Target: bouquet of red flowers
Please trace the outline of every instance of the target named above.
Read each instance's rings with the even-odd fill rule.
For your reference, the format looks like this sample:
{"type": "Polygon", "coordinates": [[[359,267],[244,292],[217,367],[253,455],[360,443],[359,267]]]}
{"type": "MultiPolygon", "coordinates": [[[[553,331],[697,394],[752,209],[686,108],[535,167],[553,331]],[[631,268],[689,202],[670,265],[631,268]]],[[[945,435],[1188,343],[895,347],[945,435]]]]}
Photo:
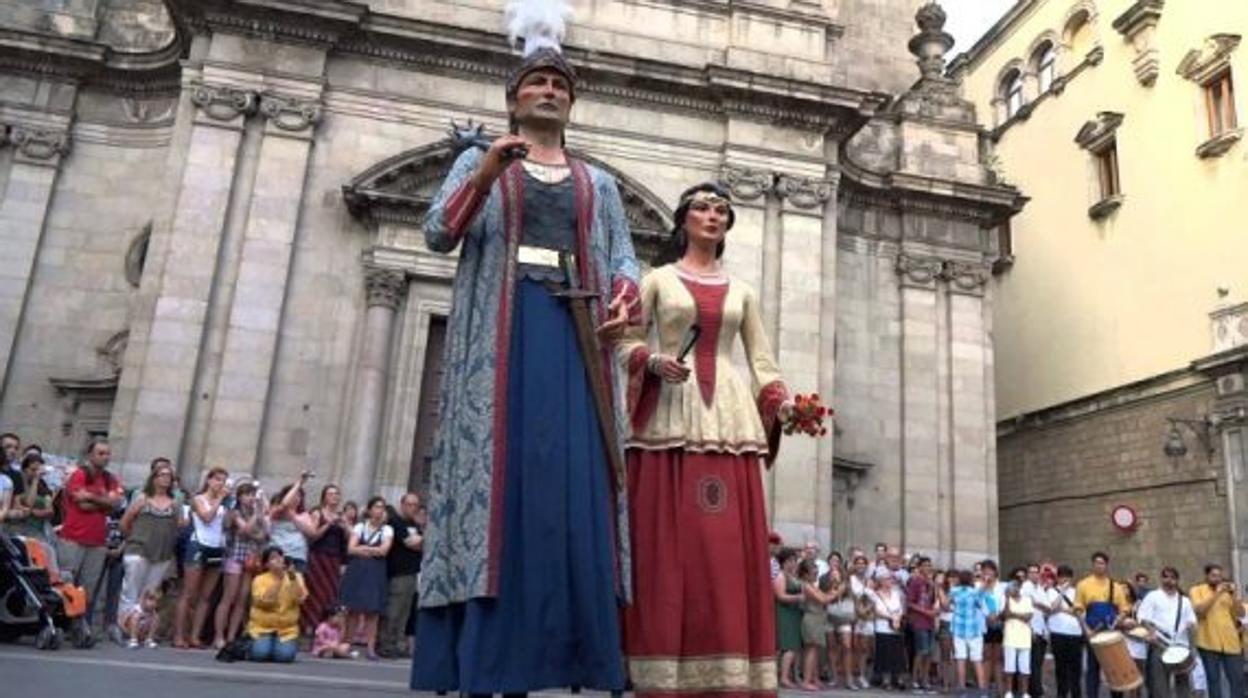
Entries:
{"type": "Polygon", "coordinates": [[[827,429],[823,424],[824,418],[832,415],[833,411],[822,404],[819,394],[803,395],[799,394],[794,397],[792,407],[784,426],[784,434],[804,433],[813,437],[820,437],[827,434],[827,429]]]}

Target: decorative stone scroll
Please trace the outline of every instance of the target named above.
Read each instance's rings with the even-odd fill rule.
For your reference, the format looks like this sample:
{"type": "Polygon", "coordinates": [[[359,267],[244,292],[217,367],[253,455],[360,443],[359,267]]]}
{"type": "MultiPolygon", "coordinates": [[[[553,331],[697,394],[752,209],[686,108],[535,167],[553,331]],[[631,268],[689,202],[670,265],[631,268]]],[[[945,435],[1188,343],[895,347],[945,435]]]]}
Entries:
{"type": "Polygon", "coordinates": [[[22,156],[34,160],[49,160],[68,154],[70,147],[70,136],[65,131],[47,130],[17,125],[10,128],[8,139],[22,156]]]}
{"type": "Polygon", "coordinates": [[[950,283],[950,291],[976,295],[980,294],[991,277],[991,266],[983,263],[948,260],[944,264],[941,277],[950,283]]]}
{"type": "Polygon", "coordinates": [[[1134,48],[1136,55],[1133,61],[1134,71],[1139,82],[1143,85],[1152,87],[1159,74],[1159,54],[1156,44],[1156,28],[1164,6],[1164,0],[1137,0],[1113,22],[1113,28],[1121,34],[1134,48]]]}
{"type": "Polygon", "coordinates": [[[322,107],[318,101],[270,94],[265,94],[260,97],[259,111],[275,127],[284,131],[297,132],[312,128],[321,121],[322,113],[322,107]]]}
{"type": "Polygon", "coordinates": [[[719,179],[721,184],[728,188],[733,197],[738,201],[749,201],[763,196],[775,187],[775,176],[769,172],[761,171],[730,165],[724,165],[719,179]]]}
{"type": "Polygon", "coordinates": [[[405,274],[402,270],[391,268],[368,266],[365,271],[366,307],[382,306],[392,310],[397,309],[406,292],[407,279],[405,274]]]}
{"type": "Polygon", "coordinates": [[[835,182],[785,175],[781,175],[775,179],[775,190],[778,195],[799,209],[809,209],[818,207],[827,202],[830,198],[835,188],[835,182]]]}
{"type": "Polygon", "coordinates": [[[241,115],[246,116],[255,112],[258,98],[254,92],[236,89],[230,87],[209,85],[200,83],[192,86],[191,100],[208,118],[219,121],[230,121],[241,115]]]}
{"type": "Polygon", "coordinates": [[[895,267],[904,286],[934,289],[942,274],[944,267],[944,261],[939,258],[931,256],[912,255],[902,251],[897,257],[895,267]]]}
{"type": "Polygon", "coordinates": [[[1229,66],[1231,55],[1240,43],[1242,36],[1234,34],[1216,34],[1207,38],[1201,48],[1189,51],[1179,64],[1176,72],[1185,79],[1204,84],[1229,66]]]}

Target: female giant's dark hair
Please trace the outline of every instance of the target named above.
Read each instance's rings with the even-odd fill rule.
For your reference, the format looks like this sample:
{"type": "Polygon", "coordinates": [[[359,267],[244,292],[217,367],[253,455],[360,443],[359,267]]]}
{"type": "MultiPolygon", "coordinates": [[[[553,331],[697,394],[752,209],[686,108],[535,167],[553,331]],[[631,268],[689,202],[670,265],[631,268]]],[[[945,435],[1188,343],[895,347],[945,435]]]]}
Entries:
{"type": "MultiPolygon", "coordinates": [[[[688,243],[687,236],[684,229],[685,222],[693,196],[700,192],[710,192],[728,200],[732,200],[727,189],[716,183],[710,182],[703,182],[687,189],[681,194],[678,206],[674,214],[674,224],[665,249],[656,261],[658,265],[673,263],[679,260],[684,256],[688,243]]],[[[727,230],[731,230],[735,222],[735,211],[729,208],[727,230]]],[[[726,245],[721,240],[716,250],[716,258],[722,257],[726,245]]]]}

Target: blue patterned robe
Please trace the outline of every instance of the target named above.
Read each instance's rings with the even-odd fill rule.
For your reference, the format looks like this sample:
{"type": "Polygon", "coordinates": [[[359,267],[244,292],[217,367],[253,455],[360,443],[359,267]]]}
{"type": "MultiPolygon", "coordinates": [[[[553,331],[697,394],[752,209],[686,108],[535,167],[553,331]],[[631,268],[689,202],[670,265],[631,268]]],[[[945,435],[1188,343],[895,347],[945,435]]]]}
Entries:
{"type": "MultiPolygon", "coordinates": [[[[507,356],[512,326],[512,303],[516,282],[516,259],[523,223],[523,168],[515,161],[493,185],[487,197],[470,182],[483,153],[473,147],[460,155],[435,198],[424,222],[426,241],[431,250],[447,253],[460,249],[445,351],[445,370],[440,398],[441,425],[436,436],[429,499],[429,524],[425,537],[419,597],[420,607],[437,607],[498,594],[502,539],[502,509],[508,419],[507,408],[507,356]]],[[[569,157],[576,196],[578,256],[583,287],[599,291],[602,302],[595,302],[595,322],[603,322],[606,301],[622,291],[636,299],[639,273],[623,207],[614,178],[597,169],[569,157]]],[[[631,597],[631,559],[628,542],[626,489],[614,491],[619,596],[626,601],[631,597]]],[[[624,401],[624,376],[611,371],[618,443],[623,444],[629,432],[624,401]]],[[[603,366],[612,367],[609,351],[604,353],[603,366]]]]}

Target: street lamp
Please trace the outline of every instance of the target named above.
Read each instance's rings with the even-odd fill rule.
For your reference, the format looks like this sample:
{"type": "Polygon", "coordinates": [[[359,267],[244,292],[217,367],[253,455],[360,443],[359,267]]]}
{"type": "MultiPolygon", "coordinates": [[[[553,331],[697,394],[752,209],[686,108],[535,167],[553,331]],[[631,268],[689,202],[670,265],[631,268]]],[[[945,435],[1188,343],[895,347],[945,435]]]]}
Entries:
{"type": "Polygon", "coordinates": [[[1186,419],[1167,417],[1167,420],[1170,424],[1170,429],[1163,448],[1165,454],[1172,458],[1181,458],[1187,454],[1188,450],[1179,427],[1181,425],[1190,429],[1204,447],[1207,458],[1211,458],[1214,453],[1215,448],[1209,431],[1215,422],[1209,417],[1198,419],[1186,419]]]}

